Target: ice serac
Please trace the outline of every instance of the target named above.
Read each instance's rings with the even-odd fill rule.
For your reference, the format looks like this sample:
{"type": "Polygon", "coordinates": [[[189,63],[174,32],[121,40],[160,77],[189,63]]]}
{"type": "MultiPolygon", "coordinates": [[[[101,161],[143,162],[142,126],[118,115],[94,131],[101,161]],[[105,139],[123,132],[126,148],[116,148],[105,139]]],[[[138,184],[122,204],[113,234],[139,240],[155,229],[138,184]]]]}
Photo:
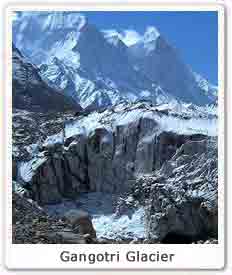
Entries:
{"type": "Polygon", "coordinates": [[[13,65],[12,80],[12,86],[13,104],[14,108],[16,108],[33,111],[53,111],[76,110],[81,110],[81,107],[69,97],[62,94],[61,91],[55,89],[47,84],[41,77],[38,72],[38,68],[28,61],[13,44],[12,51],[12,61],[13,65]]]}
{"type": "Polygon", "coordinates": [[[81,116],[76,120],[67,122],[64,131],[59,134],[47,138],[28,164],[19,165],[19,173],[24,181],[31,184],[34,199],[43,204],[60,202],[64,197],[75,198],[82,192],[100,192],[117,193],[126,192],[130,190],[137,175],[151,173],[156,170],[161,168],[163,164],[172,157],[180,146],[190,140],[204,140],[208,137],[216,135],[214,117],[210,123],[207,118],[197,117],[191,117],[187,118],[177,117],[177,113],[172,115],[150,106],[148,103],[144,104],[141,103],[136,105],[122,105],[112,109],[108,109],[102,112],[93,112],[86,116],[81,116]],[[198,130],[196,127],[192,128],[193,125],[198,125],[198,130]],[[203,131],[201,124],[205,125],[203,131]]]}
{"type": "Polygon", "coordinates": [[[182,101],[199,105],[204,105],[214,103],[216,99],[215,88],[205,80],[204,87],[200,84],[200,76],[196,77],[196,74],[192,72],[191,68],[185,64],[177,50],[171,46],[163,36],[159,34],[156,30],[151,28],[151,29],[147,31],[142,39],[128,49],[131,57],[131,61],[142,71],[143,71],[148,78],[158,84],[165,91],[171,94],[176,98],[182,101]],[[207,94],[206,91],[206,85],[207,87],[207,94]]]}

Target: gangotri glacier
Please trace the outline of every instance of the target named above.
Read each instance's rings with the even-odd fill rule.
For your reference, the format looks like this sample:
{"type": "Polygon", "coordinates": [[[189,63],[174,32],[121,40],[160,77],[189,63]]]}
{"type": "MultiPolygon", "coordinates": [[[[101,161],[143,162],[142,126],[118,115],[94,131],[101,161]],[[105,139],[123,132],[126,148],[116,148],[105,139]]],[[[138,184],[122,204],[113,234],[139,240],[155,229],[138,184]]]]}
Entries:
{"type": "Polygon", "coordinates": [[[12,154],[13,214],[13,243],[66,243],[71,244],[104,243],[217,243],[218,205],[218,162],[217,138],[218,134],[217,87],[211,84],[203,77],[186,65],[180,54],[154,26],[148,26],[144,34],[129,41],[125,37],[127,31],[108,28],[99,29],[83,14],[76,12],[47,11],[35,12],[16,12],[13,23],[12,70],[13,117],[12,130],[13,147],[12,154]]]}

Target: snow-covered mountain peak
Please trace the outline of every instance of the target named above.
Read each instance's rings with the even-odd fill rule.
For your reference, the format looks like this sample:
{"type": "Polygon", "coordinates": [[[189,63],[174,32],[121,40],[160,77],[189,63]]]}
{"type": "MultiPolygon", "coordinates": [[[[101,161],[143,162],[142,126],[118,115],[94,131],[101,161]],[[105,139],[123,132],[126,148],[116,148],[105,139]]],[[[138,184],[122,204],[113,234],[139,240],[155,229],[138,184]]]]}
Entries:
{"type": "Polygon", "coordinates": [[[147,28],[142,39],[144,43],[149,43],[157,40],[157,39],[160,35],[160,34],[156,27],[152,26],[151,26],[147,27],[147,28]]]}
{"type": "Polygon", "coordinates": [[[117,44],[119,40],[121,42],[122,42],[127,46],[129,47],[136,44],[136,43],[140,43],[147,44],[154,43],[160,35],[160,34],[156,27],[152,26],[148,26],[145,31],[144,34],[141,34],[132,29],[128,29],[120,31],[113,29],[102,30],[103,36],[104,34],[105,39],[113,44],[117,44]]]}
{"type": "Polygon", "coordinates": [[[165,40],[155,26],[148,26],[145,32],[135,44],[130,45],[130,53],[135,57],[140,59],[141,57],[148,56],[159,48],[160,48],[160,42],[162,43],[166,43],[165,40]]]}
{"type": "Polygon", "coordinates": [[[156,104],[172,101],[180,101],[202,105],[214,103],[216,96],[211,86],[201,79],[197,78],[184,62],[174,49],[159,32],[155,27],[149,26],[143,34],[131,29],[117,30],[113,29],[99,30],[93,23],[88,21],[83,15],[77,12],[56,12],[33,12],[19,13],[13,23],[13,40],[18,49],[35,64],[39,65],[45,64],[40,72],[41,76],[61,89],[85,108],[90,106],[103,107],[116,103],[121,98],[133,101],[141,99],[149,100],[156,104]]]}
{"type": "Polygon", "coordinates": [[[204,91],[205,91],[205,95],[206,93],[207,95],[215,98],[216,96],[217,98],[218,87],[209,83],[210,82],[199,74],[195,72],[193,72],[195,78],[197,82],[199,87],[204,91]]]}
{"type": "Polygon", "coordinates": [[[67,29],[69,28],[77,30],[81,30],[83,26],[87,23],[87,20],[85,16],[77,12],[62,11],[48,12],[47,11],[33,12],[29,11],[31,12],[21,12],[17,18],[16,22],[22,20],[31,24],[37,24],[38,28],[42,31],[49,31],[49,32],[63,29],[67,29]]]}
{"type": "Polygon", "coordinates": [[[102,31],[103,34],[105,39],[111,44],[115,46],[116,46],[120,43],[122,43],[120,32],[119,34],[117,31],[113,30],[106,30],[102,31]]]}

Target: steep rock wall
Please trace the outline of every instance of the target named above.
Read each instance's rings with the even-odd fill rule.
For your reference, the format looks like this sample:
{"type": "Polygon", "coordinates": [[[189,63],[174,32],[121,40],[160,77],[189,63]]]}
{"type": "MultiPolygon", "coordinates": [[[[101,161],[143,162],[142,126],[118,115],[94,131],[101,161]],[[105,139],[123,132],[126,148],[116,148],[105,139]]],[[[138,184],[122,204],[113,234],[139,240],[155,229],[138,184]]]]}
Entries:
{"type": "Polygon", "coordinates": [[[147,174],[158,169],[175,154],[178,148],[189,140],[201,140],[207,138],[203,135],[180,135],[170,132],[164,132],[160,133],[155,121],[148,118],[142,118],[126,125],[117,126],[114,132],[103,127],[99,127],[95,129],[88,135],[79,134],[66,139],[63,144],[55,144],[47,147],[43,147],[39,157],[46,158],[40,166],[34,171],[34,175],[32,179],[32,190],[33,198],[42,204],[60,202],[63,197],[76,198],[80,192],[91,192],[95,191],[115,193],[119,193],[129,191],[136,177],[141,174],[147,174]]]}

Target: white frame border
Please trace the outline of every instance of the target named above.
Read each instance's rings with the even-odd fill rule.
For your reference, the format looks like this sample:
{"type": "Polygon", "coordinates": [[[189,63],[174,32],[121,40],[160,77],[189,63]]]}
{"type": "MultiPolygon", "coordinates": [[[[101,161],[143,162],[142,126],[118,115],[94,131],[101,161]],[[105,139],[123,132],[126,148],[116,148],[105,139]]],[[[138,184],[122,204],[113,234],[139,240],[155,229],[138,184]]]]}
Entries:
{"type": "Polygon", "coordinates": [[[225,186],[224,167],[224,159],[225,155],[224,144],[224,138],[225,134],[224,129],[224,100],[225,78],[225,40],[224,36],[225,30],[225,13],[223,4],[202,3],[190,4],[156,3],[140,3],[136,2],[132,3],[94,3],[78,1],[79,3],[67,5],[53,4],[37,4],[31,5],[25,4],[19,5],[15,4],[9,5],[6,9],[6,31],[5,35],[6,41],[6,56],[5,64],[7,68],[5,87],[6,91],[4,99],[4,116],[6,139],[4,144],[8,145],[5,149],[6,162],[4,179],[8,184],[5,188],[4,193],[8,195],[4,204],[7,205],[6,212],[6,220],[7,228],[5,234],[5,245],[6,249],[5,264],[8,269],[105,269],[163,269],[203,269],[207,270],[218,269],[223,269],[225,265],[225,248],[224,244],[225,230],[225,199],[224,190],[225,186]],[[63,245],[59,244],[49,245],[23,245],[11,243],[12,237],[11,223],[12,211],[11,203],[12,199],[12,187],[10,183],[12,176],[12,162],[11,158],[12,150],[12,93],[11,95],[12,85],[11,81],[12,77],[12,33],[11,16],[13,11],[20,11],[22,10],[34,11],[37,10],[48,10],[107,11],[190,11],[218,11],[218,63],[219,103],[218,110],[219,114],[218,141],[218,173],[219,181],[218,190],[219,218],[218,222],[219,244],[197,245],[169,245],[165,244],[149,245],[144,244],[140,245],[118,245],[114,244],[110,245],[78,245],[79,252],[91,253],[93,251],[99,252],[104,251],[119,251],[122,256],[129,250],[142,250],[147,253],[159,250],[168,253],[175,253],[177,257],[175,263],[148,264],[146,263],[129,263],[125,260],[118,263],[108,265],[103,263],[93,265],[66,263],[59,262],[59,254],[62,250],[77,251],[77,245],[63,245]]]}

